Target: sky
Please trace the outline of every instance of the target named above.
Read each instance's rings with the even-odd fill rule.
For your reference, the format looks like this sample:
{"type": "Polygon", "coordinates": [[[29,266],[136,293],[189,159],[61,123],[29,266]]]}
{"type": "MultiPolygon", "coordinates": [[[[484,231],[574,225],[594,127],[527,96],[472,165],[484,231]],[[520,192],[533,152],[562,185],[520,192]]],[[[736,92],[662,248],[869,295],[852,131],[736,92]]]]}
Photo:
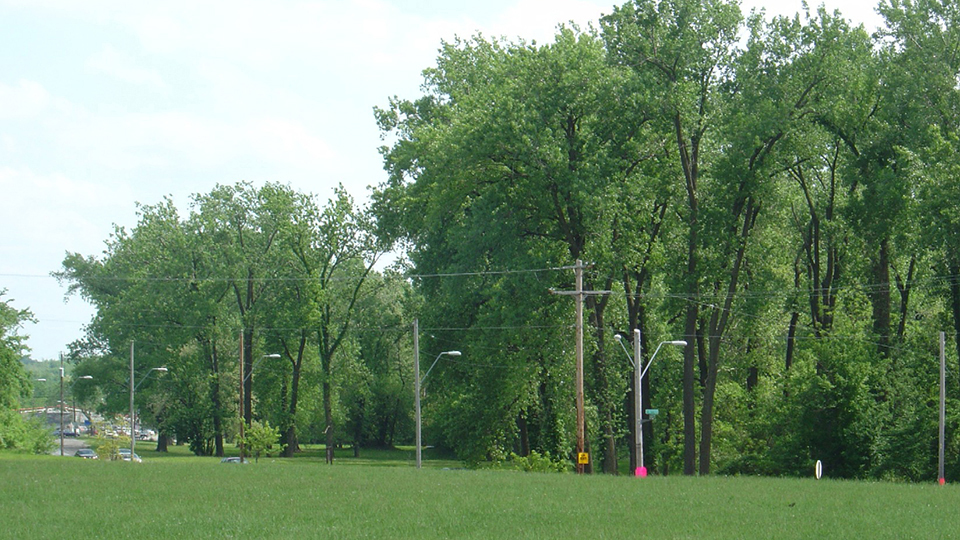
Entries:
{"type": "MultiPolygon", "coordinates": [[[[18,309],[30,309],[36,321],[21,328],[34,359],[54,359],[79,337],[95,310],[52,278],[68,252],[100,257],[115,226],[130,228],[137,223],[136,204],[156,204],[168,195],[185,214],[192,194],[208,193],[218,184],[279,182],[326,200],[341,183],[361,205],[367,201],[370,189],[385,180],[378,148],[383,144],[372,111],[393,96],[412,99],[420,96],[421,70],[433,66],[442,41],[476,35],[549,43],[558,24],[573,21],[583,27],[613,10],[614,0],[333,0],[297,1],[255,0],[132,2],[128,0],[0,0],[0,281],[1,299],[18,309]]],[[[872,31],[881,23],[871,0],[828,0],[824,5],[872,31]]],[[[763,7],[768,15],[798,13],[802,0],[742,0],[743,11],[763,7]]]]}

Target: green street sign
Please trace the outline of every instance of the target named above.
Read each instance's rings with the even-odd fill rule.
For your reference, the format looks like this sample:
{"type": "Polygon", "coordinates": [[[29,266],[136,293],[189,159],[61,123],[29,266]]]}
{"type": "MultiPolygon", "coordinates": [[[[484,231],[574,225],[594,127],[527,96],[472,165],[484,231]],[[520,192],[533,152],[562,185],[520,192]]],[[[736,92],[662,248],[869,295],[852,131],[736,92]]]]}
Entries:
{"type": "Polygon", "coordinates": [[[659,414],[659,409],[646,409],[645,412],[647,415],[652,417],[655,416],[659,414]]]}

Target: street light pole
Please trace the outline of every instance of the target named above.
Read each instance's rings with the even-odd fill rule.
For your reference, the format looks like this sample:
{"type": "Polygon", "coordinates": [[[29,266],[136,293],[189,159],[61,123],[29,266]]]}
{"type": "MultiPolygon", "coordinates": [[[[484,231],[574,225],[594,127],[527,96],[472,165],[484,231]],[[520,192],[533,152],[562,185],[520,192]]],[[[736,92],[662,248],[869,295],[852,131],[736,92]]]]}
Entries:
{"type": "Polygon", "coordinates": [[[72,401],[72,422],[73,428],[75,432],[80,432],[77,430],[76,407],[76,402],[75,395],[73,391],[74,386],[80,379],[86,380],[90,380],[94,378],[89,375],[79,376],[70,386],[69,389],[71,395],[72,401]]]}
{"type": "Polygon", "coordinates": [[[63,420],[64,414],[64,378],[63,355],[64,354],[60,353],[60,366],[59,370],[60,378],[60,456],[64,456],[64,424],[63,420]]]}
{"type": "MultiPolygon", "coordinates": [[[[240,381],[240,390],[239,413],[240,420],[239,437],[240,463],[243,463],[245,451],[244,444],[244,430],[245,426],[244,409],[244,393],[246,380],[251,376],[254,368],[259,364],[259,359],[256,365],[252,365],[251,372],[245,375],[243,367],[243,341],[241,332],[240,349],[240,363],[239,367],[240,381]]],[[[262,356],[260,360],[264,358],[281,358],[281,355],[275,353],[262,356]]]]}
{"type": "Polygon", "coordinates": [[[446,351],[439,353],[433,363],[421,380],[419,373],[419,363],[417,354],[415,351],[415,402],[416,434],[415,440],[416,450],[416,468],[420,469],[422,465],[421,445],[421,406],[420,402],[421,386],[429,374],[440,358],[445,355],[453,357],[460,357],[462,352],[454,350],[452,351],[446,351]]]}
{"type": "Polygon", "coordinates": [[[636,423],[635,430],[635,459],[637,475],[645,475],[646,471],[643,461],[643,427],[642,423],[643,413],[642,386],[642,366],[641,355],[642,349],[640,329],[634,329],[634,385],[635,419],[636,423]]]}
{"type": "Polygon", "coordinates": [[[134,342],[131,340],[130,359],[130,442],[130,448],[131,454],[130,459],[131,463],[134,462],[136,437],[134,432],[135,428],[135,416],[134,401],[135,391],[150,375],[154,370],[163,373],[169,370],[165,367],[161,367],[151,368],[141,380],[135,386],[134,367],[134,342]]]}
{"type": "Polygon", "coordinates": [[[131,443],[130,446],[131,454],[130,458],[132,463],[134,462],[135,448],[135,439],[134,430],[135,426],[134,411],[135,380],[134,369],[134,347],[135,342],[132,339],[130,346],[130,379],[130,394],[129,398],[130,412],[130,427],[129,434],[131,443]]]}
{"type": "MultiPolygon", "coordinates": [[[[687,346],[687,342],[682,340],[664,341],[660,343],[646,365],[643,364],[641,356],[641,333],[640,329],[634,329],[634,357],[631,362],[635,369],[634,382],[635,410],[635,447],[637,468],[635,472],[636,476],[645,477],[647,473],[644,463],[643,430],[642,379],[663,345],[687,346]]],[[[622,342],[621,334],[616,334],[615,338],[627,352],[622,342]]]]}

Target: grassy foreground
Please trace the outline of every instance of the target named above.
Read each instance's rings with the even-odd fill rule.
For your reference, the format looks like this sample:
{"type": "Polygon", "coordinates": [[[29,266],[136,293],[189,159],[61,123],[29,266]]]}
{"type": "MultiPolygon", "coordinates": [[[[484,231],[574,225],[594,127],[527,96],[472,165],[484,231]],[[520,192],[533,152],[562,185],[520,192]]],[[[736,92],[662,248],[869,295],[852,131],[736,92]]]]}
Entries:
{"type": "Polygon", "coordinates": [[[142,464],[88,461],[73,458],[0,456],[0,538],[131,538],[157,535],[166,538],[690,538],[950,538],[960,534],[960,488],[953,486],[752,478],[616,477],[477,471],[338,465],[329,466],[313,461],[267,459],[250,466],[222,465],[214,458],[145,460],[142,464]]]}

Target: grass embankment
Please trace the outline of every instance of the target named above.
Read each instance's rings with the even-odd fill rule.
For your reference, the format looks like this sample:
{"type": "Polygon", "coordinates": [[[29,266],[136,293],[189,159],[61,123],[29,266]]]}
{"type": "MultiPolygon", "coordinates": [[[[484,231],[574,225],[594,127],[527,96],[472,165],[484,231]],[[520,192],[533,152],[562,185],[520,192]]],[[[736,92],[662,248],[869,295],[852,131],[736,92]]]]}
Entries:
{"type": "Polygon", "coordinates": [[[144,463],[136,464],[53,457],[0,456],[0,538],[132,538],[155,534],[168,538],[837,538],[950,538],[960,534],[960,488],[953,486],[754,478],[616,477],[486,471],[443,470],[435,468],[357,466],[347,458],[330,467],[315,459],[261,459],[259,465],[221,465],[216,458],[152,458],[144,451],[144,463]]]}

